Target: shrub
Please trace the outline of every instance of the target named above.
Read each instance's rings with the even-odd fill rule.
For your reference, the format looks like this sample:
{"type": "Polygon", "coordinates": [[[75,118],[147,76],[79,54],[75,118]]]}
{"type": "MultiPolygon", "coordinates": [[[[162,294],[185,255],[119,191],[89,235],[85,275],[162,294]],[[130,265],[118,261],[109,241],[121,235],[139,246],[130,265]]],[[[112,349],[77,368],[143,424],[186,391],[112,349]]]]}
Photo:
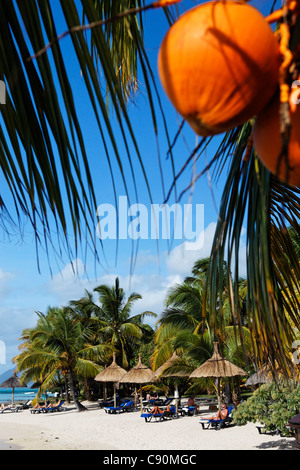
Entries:
{"type": "Polygon", "coordinates": [[[286,383],[272,383],[263,385],[253,393],[253,395],[246,401],[240,404],[234,414],[234,422],[238,425],[244,425],[248,422],[259,422],[264,425],[266,431],[274,431],[279,430],[282,435],[289,435],[292,433],[285,427],[288,423],[289,419],[300,412],[300,384],[286,383]]]}

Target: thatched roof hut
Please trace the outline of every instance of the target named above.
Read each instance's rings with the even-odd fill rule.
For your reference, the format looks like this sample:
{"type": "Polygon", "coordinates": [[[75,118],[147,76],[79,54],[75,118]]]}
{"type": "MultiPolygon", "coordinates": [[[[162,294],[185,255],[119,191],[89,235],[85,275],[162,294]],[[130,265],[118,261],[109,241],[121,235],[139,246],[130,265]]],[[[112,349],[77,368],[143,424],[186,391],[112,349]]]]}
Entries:
{"type": "Polygon", "coordinates": [[[109,366],[103,370],[98,374],[95,376],[94,380],[102,382],[119,382],[123,376],[127,373],[126,370],[119,366],[116,362],[115,352],[114,354],[113,352],[113,360],[110,366],[109,366]]]}
{"type": "Polygon", "coordinates": [[[99,373],[94,379],[95,381],[106,382],[112,382],[114,385],[114,405],[116,408],[116,383],[120,382],[122,378],[126,373],[126,370],[119,366],[116,362],[115,352],[114,354],[113,352],[113,360],[110,366],[109,366],[99,373]]]}
{"type": "Polygon", "coordinates": [[[263,367],[254,373],[249,377],[245,383],[245,386],[252,386],[254,385],[268,383],[272,381],[272,377],[270,373],[270,370],[265,366],[263,366],[263,367]]]}
{"type": "Polygon", "coordinates": [[[12,388],[12,403],[14,403],[14,390],[15,388],[19,388],[28,387],[20,380],[19,376],[18,378],[15,370],[13,374],[9,379],[8,379],[1,384],[0,387],[1,388],[12,388]]]}
{"type": "Polygon", "coordinates": [[[121,382],[132,383],[137,383],[141,384],[151,382],[153,379],[153,374],[152,370],[142,363],[141,358],[141,354],[139,354],[139,360],[136,366],[135,366],[129,371],[125,374],[127,375],[122,378],[121,382]]]}
{"type": "MultiPolygon", "coordinates": [[[[139,354],[139,360],[136,366],[135,366],[129,371],[126,374],[121,380],[120,382],[123,383],[141,384],[141,385],[145,383],[152,382],[153,380],[153,374],[152,370],[142,363],[141,358],[141,354],[139,354]]],[[[142,413],[142,388],[141,390],[140,397],[141,411],[142,413]]]]}
{"type": "Polygon", "coordinates": [[[225,377],[242,376],[247,375],[245,371],[224,358],[219,354],[218,349],[218,343],[214,343],[214,352],[212,357],[190,374],[190,378],[209,377],[214,377],[218,378],[225,377]]]}
{"type": "Polygon", "coordinates": [[[217,381],[217,389],[219,409],[221,405],[220,384],[220,378],[238,376],[242,376],[247,375],[245,371],[224,358],[219,354],[218,349],[218,343],[214,342],[214,352],[212,357],[190,374],[190,378],[216,377],[217,381]]]}

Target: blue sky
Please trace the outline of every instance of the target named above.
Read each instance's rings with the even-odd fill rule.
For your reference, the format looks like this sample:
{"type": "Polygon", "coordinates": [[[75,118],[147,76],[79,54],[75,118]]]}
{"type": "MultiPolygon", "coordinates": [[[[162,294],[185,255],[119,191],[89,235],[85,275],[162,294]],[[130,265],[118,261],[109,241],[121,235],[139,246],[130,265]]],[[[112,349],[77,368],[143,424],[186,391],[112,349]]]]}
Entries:
{"type": "MultiPolygon", "coordinates": [[[[138,256],[134,271],[131,275],[130,270],[132,243],[130,239],[119,241],[117,261],[115,266],[116,244],[115,240],[104,240],[104,247],[107,264],[97,265],[89,252],[86,259],[84,254],[79,251],[74,261],[75,273],[66,254],[62,259],[56,259],[50,249],[48,258],[45,252],[39,251],[40,272],[38,272],[35,243],[33,233],[29,223],[24,222],[23,238],[16,236],[9,238],[2,233],[0,240],[0,339],[6,348],[5,361],[0,357],[0,373],[12,368],[11,358],[18,353],[18,340],[24,328],[34,326],[36,319],[36,311],[45,312],[48,306],[57,306],[66,305],[69,301],[83,297],[85,289],[91,291],[98,285],[105,283],[113,285],[116,276],[120,277],[121,286],[128,292],[136,291],[142,295],[143,299],[137,302],[133,313],[139,313],[145,310],[151,310],[159,315],[163,308],[164,299],[168,288],[190,274],[193,265],[196,260],[209,255],[225,176],[225,171],[221,179],[211,187],[207,175],[203,176],[194,189],[193,194],[187,192],[182,203],[204,204],[204,246],[200,249],[187,250],[183,240],[176,240],[170,247],[166,240],[140,240],[138,248],[138,256]]],[[[168,146],[166,140],[163,136],[162,121],[159,122],[159,132],[157,142],[154,134],[150,112],[146,99],[143,83],[141,83],[139,93],[134,104],[129,103],[129,112],[148,175],[154,203],[162,203],[163,195],[158,162],[158,144],[168,191],[171,180],[171,169],[170,162],[166,157],[168,146]]],[[[78,112],[82,120],[83,130],[94,176],[97,181],[97,204],[113,203],[113,193],[107,165],[103,159],[103,149],[87,99],[79,69],[69,53],[68,58],[68,66],[72,79],[78,112]]],[[[156,61],[159,45],[168,27],[162,11],[148,11],[145,18],[145,40],[154,72],[156,73],[156,61]]],[[[174,151],[177,172],[197,142],[195,134],[185,125],[182,136],[174,151]]],[[[180,120],[157,81],[171,136],[175,136],[180,120]]],[[[150,211],[150,202],[143,179],[136,162],[139,199],[150,211]]],[[[179,183],[179,190],[184,189],[191,179],[192,167],[188,167],[179,183]]],[[[116,164],[114,170],[119,196],[126,195],[116,164]]],[[[200,163],[197,161],[197,171],[212,157],[215,146],[211,146],[200,163]]],[[[250,2],[255,6],[259,6],[264,9],[273,4],[270,0],[250,2]]],[[[245,274],[245,248],[240,259],[241,274],[245,274]]],[[[71,39],[65,38],[63,46],[67,55],[71,39]]],[[[61,24],[57,31],[62,32],[65,26],[61,24]]],[[[4,191],[4,198],[10,196],[4,191]]],[[[196,2],[182,2],[191,4],[196,2]]]]}

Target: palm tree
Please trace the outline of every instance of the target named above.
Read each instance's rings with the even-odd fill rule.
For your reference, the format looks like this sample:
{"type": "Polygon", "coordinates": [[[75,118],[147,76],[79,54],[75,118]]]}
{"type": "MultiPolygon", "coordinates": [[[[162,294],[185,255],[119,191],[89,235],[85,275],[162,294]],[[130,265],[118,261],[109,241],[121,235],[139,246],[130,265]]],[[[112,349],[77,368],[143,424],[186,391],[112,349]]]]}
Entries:
{"type": "MultiPolygon", "coordinates": [[[[24,331],[23,337],[25,341],[23,351],[17,356],[14,359],[20,371],[25,370],[24,375],[28,378],[34,375],[42,376],[44,379],[40,391],[46,390],[54,385],[60,372],[67,377],[70,390],[74,403],[78,411],[86,410],[76,397],[75,382],[76,377],[94,377],[101,369],[96,363],[87,358],[90,348],[88,344],[90,332],[88,327],[83,327],[81,323],[73,321],[68,308],[50,308],[46,315],[38,312],[38,319],[36,327],[24,331]]],[[[98,356],[101,357],[103,350],[100,345],[98,348],[98,356]]],[[[91,348],[95,351],[95,346],[91,348]]]]}
{"type": "MultiPolygon", "coordinates": [[[[70,229],[75,238],[74,248],[77,252],[79,243],[85,239],[98,254],[93,216],[96,211],[95,184],[92,175],[81,123],[78,115],[62,38],[58,34],[58,15],[50,1],[29,0],[25,1],[6,0],[0,4],[0,79],[4,81],[7,89],[6,104],[1,106],[0,153],[0,165],[16,210],[9,210],[9,202],[1,195],[1,220],[3,227],[10,232],[11,224],[22,225],[22,214],[26,215],[33,226],[37,242],[48,246],[52,239],[51,225],[54,220],[62,244],[66,244],[69,254],[73,259],[72,244],[68,235],[70,229]],[[62,196],[65,192],[67,203],[62,205],[62,196]]],[[[210,298],[211,316],[216,311],[217,301],[223,289],[220,275],[225,257],[234,282],[238,280],[238,256],[243,225],[247,226],[247,270],[248,298],[253,310],[251,329],[255,354],[260,362],[270,359],[286,369],[288,353],[294,337],[292,328],[286,317],[284,294],[287,287],[282,281],[292,269],[296,280],[300,280],[299,263],[296,257],[285,256],[292,252],[292,241],[286,226],[291,226],[299,235],[299,189],[290,187],[280,182],[268,172],[258,160],[254,150],[247,151],[252,122],[225,134],[206,169],[212,170],[213,182],[229,167],[222,199],[204,294],[210,298]],[[285,233],[285,239],[278,244],[279,233],[285,233]]],[[[117,193],[112,163],[115,158],[128,194],[128,175],[133,178],[136,196],[136,168],[141,169],[151,200],[151,190],[142,158],[126,107],[127,101],[136,88],[138,71],[140,69],[151,111],[154,130],[157,134],[160,112],[169,145],[173,180],[166,202],[173,191],[178,194],[178,180],[192,159],[197,160],[216,142],[213,138],[203,138],[187,158],[180,171],[175,171],[174,158],[179,132],[173,140],[169,137],[165,118],[143,37],[143,2],[124,0],[113,2],[109,0],[60,0],[60,15],[66,23],[66,34],[71,39],[75,65],[80,69],[91,109],[94,114],[103,144],[103,158],[107,161],[115,197],[117,193]],[[111,124],[109,112],[112,108],[117,122],[131,174],[126,175],[124,162],[115,130],[111,124]],[[134,155],[129,150],[129,141],[134,145],[134,155]],[[108,98],[103,97],[102,88],[106,88],[108,98]],[[103,79],[99,81],[99,66],[103,79]],[[123,14],[132,7],[130,14],[123,14]]],[[[292,285],[289,315],[299,331],[299,301],[296,294],[299,283],[292,285]]],[[[239,319],[239,294],[228,277],[234,318],[239,319]]],[[[298,43],[298,23],[290,39],[298,43]]],[[[164,12],[170,22],[174,20],[170,9],[165,8],[164,12]]],[[[192,178],[190,188],[205,171],[192,178]]],[[[157,6],[156,1],[146,8],[157,6]]],[[[275,2],[270,0],[270,10],[275,2]]],[[[183,188],[182,195],[189,188],[183,188]]]]}
{"type": "MultiPolygon", "coordinates": [[[[156,347],[152,358],[155,366],[165,361],[167,356],[175,350],[180,349],[183,353],[187,351],[191,364],[201,364],[201,358],[208,359],[212,353],[214,341],[224,342],[224,331],[228,331],[232,324],[231,308],[227,277],[228,267],[226,262],[223,263],[221,280],[223,284],[221,292],[218,298],[216,314],[211,322],[209,303],[205,297],[206,278],[210,262],[210,258],[205,258],[196,261],[192,269],[193,276],[187,277],[182,284],[177,284],[169,289],[165,302],[166,307],[158,323],[159,327],[156,333],[156,347]],[[206,299],[207,304],[203,305],[206,299]]],[[[240,279],[238,287],[241,291],[246,291],[245,280],[240,279]]],[[[241,295],[245,298],[245,292],[241,295]]],[[[242,328],[242,336],[245,330],[242,328]]],[[[240,309],[245,308],[244,304],[240,309]]]]}
{"type": "Polygon", "coordinates": [[[226,325],[230,324],[231,318],[230,312],[231,312],[228,298],[229,294],[227,279],[227,275],[228,267],[226,262],[223,263],[223,269],[221,279],[223,284],[221,294],[217,300],[218,308],[218,312],[221,312],[220,305],[228,305],[223,310],[223,315],[216,314],[214,318],[218,321],[213,325],[210,320],[209,309],[209,301],[205,296],[206,278],[210,262],[210,258],[205,258],[196,261],[192,269],[193,276],[187,277],[181,284],[177,284],[169,289],[165,302],[166,307],[158,323],[162,325],[171,324],[176,325],[182,329],[188,329],[199,334],[207,329],[208,324],[212,326],[216,338],[222,334],[222,324],[226,325]],[[203,301],[207,301],[206,305],[203,301]]]}
{"type": "Polygon", "coordinates": [[[119,363],[124,369],[128,368],[130,360],[134,354],[134,345],[138,344],[147,336],[152,329],[143,323],[144,317],[148,315],[156,317],[155,313],[148,311],[130,317],[130,313],[134,302],[142,298],[140,294],[136,293],[130,293],[126,301],[124,290],[119,286],[119,279],[117,276],[114,287],[103,284],[93,290],[99,294],[99,306],[95,313],[98,317],[99,325],[98,333],[101,341],[112,346],[120,357],[119,363]]]}

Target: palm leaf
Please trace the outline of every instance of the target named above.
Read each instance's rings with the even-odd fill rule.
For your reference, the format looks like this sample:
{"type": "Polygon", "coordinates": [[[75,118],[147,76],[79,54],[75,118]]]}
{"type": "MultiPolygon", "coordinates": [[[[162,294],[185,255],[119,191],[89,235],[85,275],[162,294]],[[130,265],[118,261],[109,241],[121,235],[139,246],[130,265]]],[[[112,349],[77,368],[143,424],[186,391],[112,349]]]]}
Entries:
{"type": "MultiPolygon", "coordinates": [[[[258,160],[253,151],[247,160],[243,159],[252,125],[247,124],[240,130],[240,134],[235,144],[235,151],[230,163],[229,173],[223,194],[208,272],[206,294],[214,324],[218,327],[216,321],[217,301],[221,298],[223,277],[222,268],[224,260],[228,255],[228,270],[227,281],[230,286],[233,317],[235,326],[243,340],[242,322],[238,289],[239,270],[238,265],[240,242],[243,223],[247,225],[247,276],[248,306],[251,304],[251,310],[248,308],[248,320],[253,342],[253,349],[257,362],[261,364],[267,359],[278,362],[284,370],[288,369],[288,358],[293,339],[293,326],[299,327],[299,299],[296,294],[299,289],[299,261],[295,256],[291,259],[288,254],[295,253],[291,239],[288,234],[287,223],[299,233],[299,190],[286,187],[268,172],[258,160]],[[289,300],[293,299],[288,307],[283,295],[289,286],[289,300]],[[291,267],[296,273],[291,280],[291,267]],[[233,274],[233,282],[228,274],[232,270],[233,274]],[[288,320],[287,311],[293,323],[288,320]]],[[[223,155],[223,159],[229,156],[223,155]]]]}
{"type": "Polygon", "coordinates": [[[150,83],[154,84],[143,42],[142,1],[135,2],[124,0],[120,2],[84,0],[60,0],[58,11],[49,0],[7,1],[0,4],[0,79],[4,81],[7,89],[6,105],[1,106],[0,139],[0,166],[14,204],[14,210],[9,209],[9,201],[1,194],[1,222],[6,230],[22,230],[24,217],[29,219],[34,229],[37,246],[42,245],[47,249],[52,244],[55,254],[61,255],[65,248],[73,260],[82,240],[98,254],[95,218],[97,209],[94,180],[90,170],[90,157],[87,153],[81,122],[66,60],[67,50],[58,39],[57,24],[63,18],[69,31],[75,28],[71,35],[72,48],[81,71],[84,85],[99,132],[99,139],[103,149],[99,157],[101,168],[105,161],[110,174],[117,208],[117,199],[113,161],[116,160],[128,198],[132,196],[128,188],[129,175],[124,170],[126,157],[134,184],[134,198],[138,196],[135,176],[137,169],[141,168],[150,198],[151,192],[147,176],[126,107],[127,101],[136,88],[138,63],[141,62],[155,130],[156,120],[150,83]],[[107,101],[102,92],[104,85],[123,142],[116,140],[116,128],[112,127],[107,101]],[[103,27],[92,28],[85,36],[81,28],[83,22],[93,23],[103,19],[103,27]],[[58,236],[58,250],[55,245],[52,232],[53,224],[58,236]],[[49,42],[51,46],[48,51],[37,55],[49,42]],[[119,152],[122,145],[125,149],[125,157],[119,152]],[[127,9],[133,10],[130,15],[126,14],[127,9]],[[100,63],[101,74],[97,74],[100,63]],[[129,150],[131,144],[134,151],[129,150]]]}

